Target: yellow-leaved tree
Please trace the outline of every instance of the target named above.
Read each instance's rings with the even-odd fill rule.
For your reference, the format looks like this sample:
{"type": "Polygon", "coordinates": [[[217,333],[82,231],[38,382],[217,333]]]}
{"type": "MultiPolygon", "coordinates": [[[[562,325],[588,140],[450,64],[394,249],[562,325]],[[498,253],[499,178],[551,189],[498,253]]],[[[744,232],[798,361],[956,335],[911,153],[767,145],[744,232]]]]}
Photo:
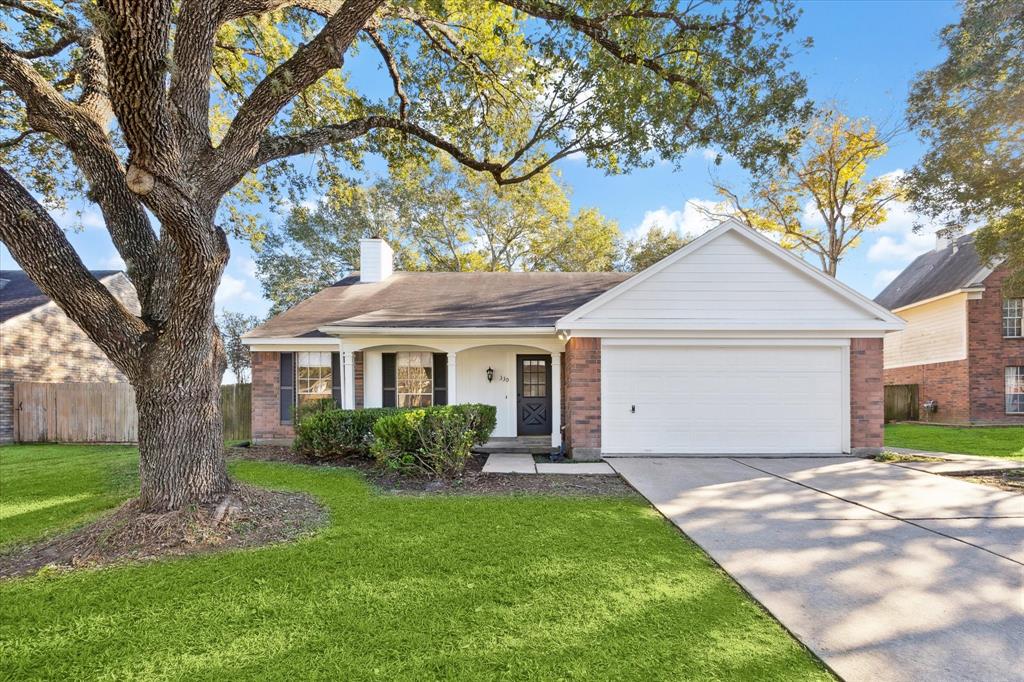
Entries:
{"type": "Polygon", "coordinates": [[[734,217],[751,227],[770,235],[786,248],[815,254],[824,272],[835,277],[842,258],[857,245],[864,232],[878,227],[888,219],[888,206],[902,196],[897,176],[890,174],[868,179],[868,164],[886,155],[893,133],[882,133],[868,119],[852,119],[837,111],[823,111],[816,116],[801,142],[799,152],[783,163],[752,176],[747,191],[740,192],[715,179],[713,185],[723,201],[712,209],[704,208],[704,212],[717,218],[734,217]]]}

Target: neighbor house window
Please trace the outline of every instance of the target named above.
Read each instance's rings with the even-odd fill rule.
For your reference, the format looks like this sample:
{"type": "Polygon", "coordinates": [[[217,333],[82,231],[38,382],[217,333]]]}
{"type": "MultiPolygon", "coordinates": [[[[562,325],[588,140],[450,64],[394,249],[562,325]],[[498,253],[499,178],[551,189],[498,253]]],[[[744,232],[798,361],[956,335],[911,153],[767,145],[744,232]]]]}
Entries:
{"type": "Polygon", "coordinates": [[[330,352],[297,352],[296,383],[297,402],[300,406],[307,402],[332,398],[332,365],[330,352]]]}
{"type": "Polygon", "coordinates": [[[1004,299],[1003,304],[1003,337],[1020,337],[1024,336],[1024,307],[1024,299],[1016,298],[1018,299],[1004,299]]]}
{"type": "Polygon", "coordinates": [[[398,352],[396,360],[397,407],[419,407],[431,405],[433,396],[433,354],[429,352],[398,352]]]}
{"type": "Polygon", "coordinates": [[[1006,412],[1016,414],[1024,414],[1024,366],[1013,366],[1005,368],[1005,382],[1006,412]]]}

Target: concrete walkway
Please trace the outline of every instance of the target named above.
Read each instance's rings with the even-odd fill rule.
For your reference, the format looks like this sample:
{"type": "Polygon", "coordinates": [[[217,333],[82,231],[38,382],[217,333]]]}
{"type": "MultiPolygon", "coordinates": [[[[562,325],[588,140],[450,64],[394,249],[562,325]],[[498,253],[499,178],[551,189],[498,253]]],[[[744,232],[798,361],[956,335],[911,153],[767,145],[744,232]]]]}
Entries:
{"type": "Polygon", "coordinates": [[[528,454],[516,454],[496,453],[488,456],[483,468],[484,473],[546,474],[583,475],[615,475],[615,471],[607,464],[603,462],[585,462],[535,463],[533,456],[528,454]]]}
{"type": "Polygon", "coordinates": [[[867,680],[973,680],[984,681],[1021,680],[1024,669],[1024,496],[903,467],[854,458],[738,458],[617,458],[608,460],[621,475],[712,557],[807,646],[848,682],[867,680]]]}
{"type": "Polygon", "coordinates": [[[930,452],[905,448],[885,447],[887,452],[941,459],[941,462],[892,462],[891,464],[921,471],[945,474],[971,472],[989,472],[1024,468],[1024,461],[1005,458],[987,457],[970,455],[930,452]]]}

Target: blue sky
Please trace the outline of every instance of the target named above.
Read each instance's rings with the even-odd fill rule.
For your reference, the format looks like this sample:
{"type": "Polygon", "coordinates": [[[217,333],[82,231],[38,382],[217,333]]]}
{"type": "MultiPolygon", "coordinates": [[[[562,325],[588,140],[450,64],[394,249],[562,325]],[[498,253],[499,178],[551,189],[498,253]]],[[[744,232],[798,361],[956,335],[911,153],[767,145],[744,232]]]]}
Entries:
{"type": "MultiPolygon", "coordinates": [[[[937,39],[938,29],[956,20],[958,12],[955,3],[923,0],[916,2],[801,2],[804,13],[795,35],[814,38],[814,47],[799,54],[794,65],[808,81],[810,97],[817,102],[835,101],[848,116],[866,116],[879,123],[894,125],[901,120],[910,83],[918,72],[937,64],[942,58],[937,39]]],[[[665,164],[619,176],[606,176],[576,160],[566,160],[557,167],[572,189],[573,207],[595,206],[619,223],[624,233],[639,234],[654,224],[686,232],[699,232],[707,226],[690,203],[715,199],[709,183],[709,161],[702,150],[695,150],[678,169],[665,164]]],[[[839,279],[872,297],[915,256],[933,246],[932,235],[911,233],[914,217],[898,206],[886,224],[870,235],[840,264],[839,279]]],[[[260,293],[252,252],[245,242],[232,241],[232,254],[217,297],[218,308],[264,314],[270,306],[260,293]]],[[[87,266],[96,270],[122,267],[97,212],[90,206],[77,206],[83,213],[58,216],[58,221],[67,228],[78,227],[69,237],[87,266]]],[[[915,137],[907,133],[893,141],[889,154],[869,168],[873,176],[911,167],[923,152],[915,137]]],[[[737,169],[726,162],[715,174],[728,181],[738,180],[737,169]]],[[[19,267],[0,244],[0,268],[19,267]]]]}

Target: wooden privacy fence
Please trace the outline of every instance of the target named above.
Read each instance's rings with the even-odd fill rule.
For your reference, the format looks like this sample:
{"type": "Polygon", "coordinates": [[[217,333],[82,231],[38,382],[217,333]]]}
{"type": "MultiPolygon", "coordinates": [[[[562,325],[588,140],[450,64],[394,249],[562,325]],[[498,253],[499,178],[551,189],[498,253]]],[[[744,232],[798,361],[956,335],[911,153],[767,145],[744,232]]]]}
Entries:
{"type": "MultiPolygon", "coordinates": [[[[14,386],[14,413],[15,441],[23,442],[138,442],[138,422],[133,389],[128,383],[51,383],[17,382],[14,386]]],[[[230,440],[244,440],[251,437],[251,390],[248,384],[233,386],[221,386],[221,399],[224,422],[224,438],[230,440]]]]}
{"type": "Polygon", "coordinates": [[[918,385],[889,385],[884,387],[884,409],[885,421],[914,421],[919,419],[918,385]]]}

